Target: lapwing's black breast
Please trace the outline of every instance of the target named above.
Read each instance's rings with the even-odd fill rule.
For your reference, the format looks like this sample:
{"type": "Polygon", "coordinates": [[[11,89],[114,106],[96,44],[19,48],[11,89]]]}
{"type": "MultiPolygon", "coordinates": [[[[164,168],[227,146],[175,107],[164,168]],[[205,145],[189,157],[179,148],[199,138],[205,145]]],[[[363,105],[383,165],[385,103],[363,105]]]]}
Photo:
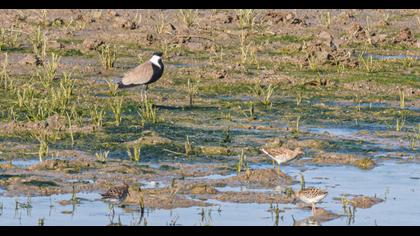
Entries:
{"type": "Polygon", "coordinates": [[[149,84],[155,82],[162,76],[164,70],[164,66],[163,63],[159,62],[161,63],[159,63],[161,67],[154,65],[156,64],[151,63],[153,70],[153,75],[150,81],[146,83],[149,84]]]}

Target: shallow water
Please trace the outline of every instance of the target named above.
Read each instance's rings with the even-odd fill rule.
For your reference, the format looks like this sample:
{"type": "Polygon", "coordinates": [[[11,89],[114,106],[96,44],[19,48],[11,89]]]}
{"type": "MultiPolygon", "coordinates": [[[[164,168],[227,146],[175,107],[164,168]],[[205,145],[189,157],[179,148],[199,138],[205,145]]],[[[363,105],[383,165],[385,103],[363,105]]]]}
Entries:
{"type": "Polygon", "coordinates": [[[25,168],[35,164],[39,163],[39,160],[35,159],[23,159],[19,160],[19,159],[17,160],[11,160],[11,162],[9,161],[0,161],[0,164],[6,164],[11,163],[11,164],[21,168],[25,168]]]}
{"type": "Polygon", "coordinates": [[[224,175],[216,174],[211,174],[213,175],[209,175],[200,177],[188,178],[189,179],[197,179],[195,180],[203,179],[214,180],[223,179],[235,176],[235,174],[224,175]]]}
{"type": "MultiPolygon", "coordinates": [[[[343,214],[341,201],[332,199],[347,194],[359,194],[379,197],[387,200],[368,209],[356,209],[353,225],[420,225],[420,207],[417,203],[420,189],[420,165],[411,163],[399,163],[392,161],[387,161],[368,171],[363,170],[350,166],[325,166],[321,167],[316,165],[297,166],[292,164],[282,167],[284,172],[292,176],[295,180],[299,180],[299,172],[304,173],[306,186],[314,186],[329,190],[329,195],[317,206],[338,214],[343,214]]],[[[40,218],[44,218],[45,225],[106,225],[120,221],[125,225],[134,225],[138,223],[141,214],[136,211],[131,212],[126,209],[115,206],[115,214],[113,219],[108,203],[101,201],[99,193],[80,193],[76,196],[82,199],[80,204],[63,206],[57,202],[70,199],[72,194],[56,195],[49,197],[31,197],[32,208],[27,209],[23,208],[15,209],[16,199],[23,204],[27,202],[27,197],[0,197],[0,206],[4,205],[0,215],[0,225],[37,225],[40,218]]],[[[178,225],[273,225],[275,221],[274,217],[269,210],[270,204],[248,204],[228,203],[211,200],[207,201],[218,206],[181,208],[172,210],[148,209],[144,216],[147,220],[147,225],[169,225],[174,223],[178,225]],[[200,213],[204,210],[205,215],[203,222],[200,213]],[[249,212],[253,212],[250,218],[249,212]]],[[[301,220],[311,215],[310,210],[298,208],[292,204],[279,204],[280,212],[279,225],[293,225],[293,217],[297,220],[301,220]]],[[[218,188],[222,191],[275,191],[275,189],[249,189],[245,187],[233,187],[218,188]]],[[[348,217],[344,216],[334,220],[320,223],[322,225],[348,225],[348,217]]],[[[272,165],[261,165],[257,168],[273,168],[272,165]]],[[[292,189],[298,189],[301,185],[295,184],[292,189]]],[[[140,225],[145,223],[143,218],[140,225]]]]}
{"type": "MultiPolygon", "coordinates": [[[[399,104],[397,103],[393,104],[377,102],[370,102],[372,103],[367,102],[363,102],[359,103],[347,101],[343,102],[331,101],[327,101],[329,102],[324,102],[328,105],[334,106],[349,107],[359,107],[364,108],[362,107],[367,107],[371,109],[389,109],[391,108],[396,109],[400,109],[399,104]]],[[[420,107],[410,106],[406,104],[406,106],[403,110],[420,111],[420,107]]]]}
{"type": "Polygon", "coordinates": [[[372,57],[373,59],[384,60],[390,60],[407,59],[411,59],[420,60],[420,56],[414,55],[406,55],[402,54],[398,55],[382,55],[366,53],[362,55],[365,57],[372,57]]]}
{"type": "MultiPolygon", "coordinates": [[[[321,183],[314,186],[328,189],[329,195],[324,199],[325,203],[326,209],[339,213],[344,211],[338,202],[332,199],[346,193],[353,194],[359,194],[379,197],[387,200],[368,209],[357,209],[354,225],[419,225],[420,215],[419,211],[420,207],[416,202],[418,198],[418,191],[420,191],[420,183],[417,178],[420,172],[420,165],[416,164],[408,163],[386,162],[369,171],[361,170],[354,167],[346,166],[322,167],[318,169],[310,169],[303,172],[305,179],[313,179],[317,177],[323,177],[320,181],[321,183]]],[[[342,225],[347,223],[346,216],[323,224],[327,225],[342,225]]]]}
{"type": "Polygon", "coordinates": [[[318,134],[322,134],[327,133],[334,136],[345,137],[351,137],[358,132],[359,132],[359,130],[350,128],[308,128],[308,132],[316,133],[318,134]]]}

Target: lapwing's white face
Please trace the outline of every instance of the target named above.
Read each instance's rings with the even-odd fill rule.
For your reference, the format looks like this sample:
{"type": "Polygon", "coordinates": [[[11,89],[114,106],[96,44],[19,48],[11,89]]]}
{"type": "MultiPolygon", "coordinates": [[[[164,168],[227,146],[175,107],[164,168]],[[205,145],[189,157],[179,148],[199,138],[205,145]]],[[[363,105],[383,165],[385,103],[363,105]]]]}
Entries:
{"type": "Polygon", "coordinates": [[[150,58],[150,62],[159,67],[161,67],[159,63],[159,60],[161,60],[161,57],[157,55],[153,55],[151,59],[150,58]]]}

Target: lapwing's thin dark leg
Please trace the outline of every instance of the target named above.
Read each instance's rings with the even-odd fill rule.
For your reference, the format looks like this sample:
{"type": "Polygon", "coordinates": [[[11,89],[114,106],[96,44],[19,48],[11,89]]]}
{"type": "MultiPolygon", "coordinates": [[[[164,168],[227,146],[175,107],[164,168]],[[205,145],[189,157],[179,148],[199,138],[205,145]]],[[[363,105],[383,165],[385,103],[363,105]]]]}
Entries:
{"type": "Polygon", "coordinates": [[[145,97],[146,101],[148,97],[147,96],[148,85],[146,85],[148,84],[144,85],[145,97]]]}
{"type": "Polygon", "coordinates": [[[145,101],[146,97],[147,99],[146,90],[146,85],[141,85],[141,100],[144,101],[145,101]]]}

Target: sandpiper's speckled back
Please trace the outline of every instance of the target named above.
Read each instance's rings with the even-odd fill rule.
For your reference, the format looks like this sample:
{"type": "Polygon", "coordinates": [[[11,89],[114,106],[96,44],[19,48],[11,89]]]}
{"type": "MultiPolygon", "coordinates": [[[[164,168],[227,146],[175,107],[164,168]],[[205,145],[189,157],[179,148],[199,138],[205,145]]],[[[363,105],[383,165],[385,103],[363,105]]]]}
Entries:
{"type": "Polygon", "coordinates": [[[104,199],[113,199],[117,200],[122,201],[126,198],[128,194],[128,190],[129,186],[127,185],[122,185],[120,186],[115,186],[110,188],[106,193],[102,194],[101,194],[104,199]]]}
{"type": "Polygon", "coordinates": [[[260,150],[269,156],[279,164],[288,162],[296,158],[301,154],[302,154],[302,151],[298,148],[294,150],[287,149],[287,148],[280,147],[278,148],[263,148],[260,150]]]}

